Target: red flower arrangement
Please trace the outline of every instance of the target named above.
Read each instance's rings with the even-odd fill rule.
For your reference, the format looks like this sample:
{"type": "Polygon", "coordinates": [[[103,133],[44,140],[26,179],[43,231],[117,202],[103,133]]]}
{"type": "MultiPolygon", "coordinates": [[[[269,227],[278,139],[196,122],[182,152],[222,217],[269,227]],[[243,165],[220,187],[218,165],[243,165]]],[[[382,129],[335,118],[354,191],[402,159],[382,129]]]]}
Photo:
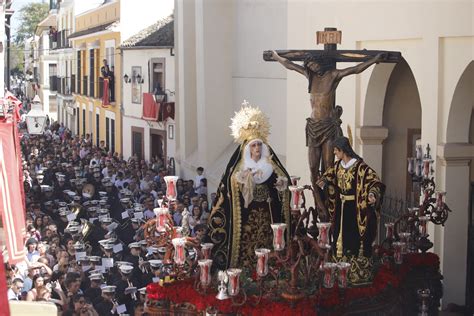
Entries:
{"type": "MultiPolygon", "coordinates": [[[[286,302],[282,301],[271,301],[263,299],[258,306],[254,306],[256,301],[256,297],[248,297],[247,303],[242,306],[232,306],[232,301],[228,299],[223,301],[216,299],[216,293],[213,288],[207,295],[202,295],[195,291],[193,284],[193,280],[186,280],[176,282],[172,284],[163,286],[157,283],[152,283],[147,286],[147,298],[150,300],[167,300],[177,303],[182,303],[186,302],[194,305],[198,311],[204,311],[207,307],[212,306],[221,312],[226,313],[240,313],[244,315],[266,315],[270,316],[281,315],[316,315],[316,306],[319,305],[328,308],[334,307],[343,303],[336,283],[332,289],[322,289],[318,295],[307,298],[301,301],[293,308],[286,302]]],[[[378,270],[373,282],[370,286],[357,288],[350,288],[345,291],[345,301],[349,301],[365,297],[377,295],[389,287],[398,288],[410,270],[417,267],[431,267],[439,269],[439,260],[438,256],[432,253],[421,254],[417,253],[413,254],[407,254],[404,258],[404,263],[398,267],[396,272],[391,266],[383,265],[378,270]]]]}

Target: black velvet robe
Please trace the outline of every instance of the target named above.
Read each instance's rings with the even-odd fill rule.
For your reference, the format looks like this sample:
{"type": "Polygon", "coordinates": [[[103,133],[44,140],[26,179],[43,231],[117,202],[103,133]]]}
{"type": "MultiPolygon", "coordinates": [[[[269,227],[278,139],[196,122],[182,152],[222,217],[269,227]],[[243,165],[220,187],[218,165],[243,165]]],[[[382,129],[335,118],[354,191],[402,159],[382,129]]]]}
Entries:
{"type": "Polygon", "coordinates": [[[287,172],[269,145],[270,160],[273,167],[273,173],[264,183],[256,185],[253,199],[246,209],[240,185],[237,181],[236,175],[243,163],[244,151],[247,142],[245,142],[236,149],[229,162],[219,185],[215,204],[212,209],[208,224],[208,240],[214,244],[213,253],[213,267],[222,270],[231,267],[246,267],[254,270],[256,262],[255,249],[263,247],[273,249],[272,245],[273,235],[270,223],[287,223],[288,227],[290,218],[289,207],[290,196],[289,190],[279,191],[274,187],[279,176],[287,179],[287,184],[291,183],[287,172]]]}

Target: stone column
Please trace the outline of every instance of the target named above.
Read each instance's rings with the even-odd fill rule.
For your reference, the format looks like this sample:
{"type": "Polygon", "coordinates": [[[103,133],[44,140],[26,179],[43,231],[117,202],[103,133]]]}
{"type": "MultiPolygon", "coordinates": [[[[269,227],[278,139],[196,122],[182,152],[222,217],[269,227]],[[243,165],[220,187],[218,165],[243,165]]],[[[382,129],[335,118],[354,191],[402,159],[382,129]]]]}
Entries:
{"type": "Polygon", "coordinates": [[[465,304],[466,273],[467,271],[467,252],[468,224],[470,177],[470,162],[474,154],[474,145],[465,143],[450,143],[438,145],[438,157],[440,162],[437,189],[447,191],[446,202],[452,211],[449,215],[448,219],[444,227],[438,225],[434,230],[434,234],[435,252],[439,254],[441,262],[441,271],[444,276],[444,288],[443,305],[445,308],[448,303],[455,303],[461,305],[465,304]]]}
{"type": "Polygon", "coordinates": [[[357,154],[364,158],[367,164],[373,168],[381,178],[382,176],[382,166],[383,142],[388,136],[388,129],[383,126],[362,126],[356,129],[356,136],[361,143],[361,152],[357,154]]]}

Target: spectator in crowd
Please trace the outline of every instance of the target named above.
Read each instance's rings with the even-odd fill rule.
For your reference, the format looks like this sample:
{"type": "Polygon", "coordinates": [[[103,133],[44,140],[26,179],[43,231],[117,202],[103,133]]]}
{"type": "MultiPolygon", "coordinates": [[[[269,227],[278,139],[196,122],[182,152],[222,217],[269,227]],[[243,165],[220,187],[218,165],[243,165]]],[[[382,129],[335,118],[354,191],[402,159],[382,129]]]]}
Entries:
{"type": "Polygon", "coordinates": [[[7,292],[8,300],[16,300],[16,301],[20,300],[21,296],[21,292],[23,288],[24,283],[22,279],[17,277],[11,281],[11,284],[7,292]]]}

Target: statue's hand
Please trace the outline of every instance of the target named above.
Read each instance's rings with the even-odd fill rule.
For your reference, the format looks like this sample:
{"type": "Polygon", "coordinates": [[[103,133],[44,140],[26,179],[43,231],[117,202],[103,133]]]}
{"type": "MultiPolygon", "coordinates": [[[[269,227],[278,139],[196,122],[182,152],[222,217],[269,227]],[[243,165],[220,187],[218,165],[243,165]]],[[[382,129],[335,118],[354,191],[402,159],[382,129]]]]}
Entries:
{"type": "Polygon", "coordinates": [[[275,184],[275,188],[279,191],[283,191],[287,189],[288,185],[288,181],[286,177],[279,176],[275,184]]]}
{"type": "Polygon", "coordinates": [[[319,179],[316,183],[316,185],[320,187],[322,189],[323,189],[326,183],[325,182],[323,179],[319,179]]]}

